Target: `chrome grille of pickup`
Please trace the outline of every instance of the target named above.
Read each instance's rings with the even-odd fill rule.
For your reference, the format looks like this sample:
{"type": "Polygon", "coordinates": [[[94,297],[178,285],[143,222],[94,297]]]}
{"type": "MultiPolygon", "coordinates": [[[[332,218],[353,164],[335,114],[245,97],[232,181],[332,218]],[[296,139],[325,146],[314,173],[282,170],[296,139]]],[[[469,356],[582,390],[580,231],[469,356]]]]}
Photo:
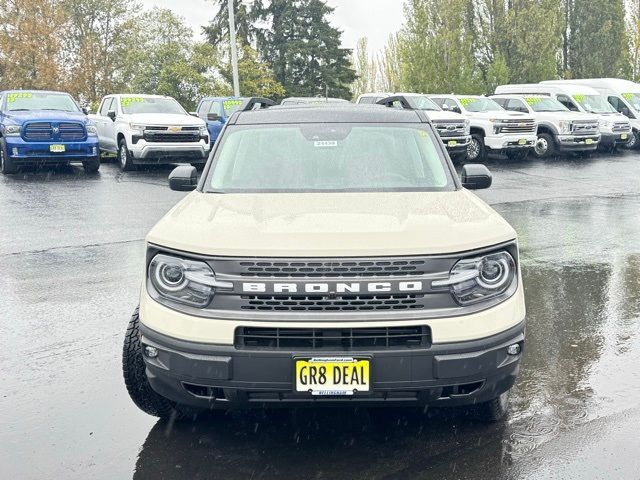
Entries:
{"type": "Polygon", "coordinates": [[[241,295],[241,310],[274,311],[354,311],[423,309],[425,304],[420,301],[424,298],[424,294],[398,294],[394,295],[345,295],[334,298],[315,295],[285,296],[253,295],[241,295]]]}
{"type": "Polygon", "coordinates": [[[573,121],[571,124],[571,130],[573,134],[580,135],[592,135],[596,134],[598,127],[597,122],[581,121],[573,121]]]}
{"type": "Polygon", "coordinates": [[[499,133],[535,133],[536,127],[534,120],[513,120],[498,125],[499,133]]]}
{"type": "Polygon", "coordinates": [[[385,327],[333,329],[327,328],[280,328],[258,327],[243,327],[236,329],[234,343],[236,349],[301,350],[356,350],[360,349],[373,350],[399,349],[406,348],[422,348],[431,346],[431,329],[426,326],[410,326],[408,327],[385,327]]]}
{"type": "Polygon", "coordinates": [[[615,122],[612,128],[613,132],[629,132],[631,131],[631,127],[629,123],[625,122],[615,122]]]}
{"type": "Polygon", "coordinates": [[[442,137],[457,137],[465,135],[465,126],[464,122],[450,121],[434,121],[432,122],[438,133],[442,137]]]}
{"type": "Polygon", "coordinates": [[[346,277],[420,275],[425,274],[425,259],[414,259],[398,260],[386,259],[378,260],[298,261],[239,261],[240,276],[251,277],[330,277],[342,278],[346,277]]]}
{"type": "Polygon", "coordinates": [[[53,128],[50,122],[34,122],[26,125],[23,132],[23,136],[25,140],[30,141],[45,141],[53,139],[53,128]]]}
{"type": "Polygon", "coordinates": [[[85,131],[83,125],[79,123],[65,123],[59,123],[59,138],[64,141],[76,141],[83,140],[85,136],[85,131]]]}
{"type": "Polygon", "coordinates": [[[200,139],[199,133],[161,133],[151,132],[145,131],[144,135],[144,139],[148,142],[155,143],[173,143],[194,142],[198,142],[200,139]]]}

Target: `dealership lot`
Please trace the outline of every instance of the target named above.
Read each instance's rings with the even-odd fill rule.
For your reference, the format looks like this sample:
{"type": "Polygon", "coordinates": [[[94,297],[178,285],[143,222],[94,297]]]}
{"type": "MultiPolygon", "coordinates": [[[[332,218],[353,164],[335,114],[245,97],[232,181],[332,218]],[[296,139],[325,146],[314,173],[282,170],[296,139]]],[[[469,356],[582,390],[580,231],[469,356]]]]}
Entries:
{"type": "Polygon", "coordinates": [[[494,174],[494,187],[479,194],[512,224],[519,233],[528,312],[527,348],[507,421],[493,425],[476,424],[451,411],[343,409],[237,413],[207,417],[195,423],[166,424],[140,413],[127,396],[120,374],[122,337],[139,291],[146,231],[184,194],[170,191],[166,181],[170,166],[124,173],[114,164],[104,164],[97,175],[86,175],[81,168],[47,169],[0,177],[0,289],[0,312],[4,327],[0,342],[0,370],[5,380],[0,403],[1,444],[0,459],[5,478],[274,478],[479,478],[546,478],[602,478],[614,469],[620,478],[634,478],[640,466],[638,437],[632,426],[640,423],[639,325],[640,321],[640,154],[627,152],[581,159],[507,161],[493,159],[488,165],[494,174]]]}

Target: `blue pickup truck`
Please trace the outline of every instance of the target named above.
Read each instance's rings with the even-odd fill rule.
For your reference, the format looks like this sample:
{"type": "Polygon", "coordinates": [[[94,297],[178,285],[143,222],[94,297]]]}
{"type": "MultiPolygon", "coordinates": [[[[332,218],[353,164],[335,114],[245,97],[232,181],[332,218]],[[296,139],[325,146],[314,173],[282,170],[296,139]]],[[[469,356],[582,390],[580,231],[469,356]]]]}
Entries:
{"type": "Polygon", "coordinates": [[[17,173],[18,167],[29,165],[81,163],[87,173],[96,173],[100,166],[100,156],[96,126],[87,118],[86,114],[69,94],[60,92],[26,90],[0,91],[0,166],[3,174],[17,173]]]}
{"type": "Polygon", "coordinates": [[[209,133],[211,147],[214,144],[228,118],[239,109],[243,102],[247,98],[239,97],[206,97],[200,101],[195,112],[197,116],[206,122],[209,133]]]}

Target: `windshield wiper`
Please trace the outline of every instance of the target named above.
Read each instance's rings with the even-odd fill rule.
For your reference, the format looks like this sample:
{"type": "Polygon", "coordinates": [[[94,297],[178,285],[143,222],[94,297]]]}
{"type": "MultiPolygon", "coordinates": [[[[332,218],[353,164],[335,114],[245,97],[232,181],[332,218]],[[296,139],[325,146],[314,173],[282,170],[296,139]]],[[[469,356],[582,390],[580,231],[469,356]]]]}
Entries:
{"type": "Polygon", "coordinates": [[[8,111],[30,111],[30,109],[24,108],[20,108],[16,109],[11,109],[8,111]]]}

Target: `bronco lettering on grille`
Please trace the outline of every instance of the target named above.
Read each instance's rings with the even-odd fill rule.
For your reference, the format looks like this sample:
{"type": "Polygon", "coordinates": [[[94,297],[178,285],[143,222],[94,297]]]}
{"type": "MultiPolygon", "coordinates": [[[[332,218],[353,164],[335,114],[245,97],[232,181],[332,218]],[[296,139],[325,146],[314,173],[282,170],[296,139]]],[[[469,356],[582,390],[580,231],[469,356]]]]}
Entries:
{"type": "Polygon", "coordinates": [[[371,293],[396,291],[403,292],[418,292],[423,290],[423,281],[384,281],[380,282],[325,282],[303,283],[282,283],[242,282],[242,292],[261,293],[306,293],[327,294],[332,293],[341,294],[367,292],[371,293]]]}

